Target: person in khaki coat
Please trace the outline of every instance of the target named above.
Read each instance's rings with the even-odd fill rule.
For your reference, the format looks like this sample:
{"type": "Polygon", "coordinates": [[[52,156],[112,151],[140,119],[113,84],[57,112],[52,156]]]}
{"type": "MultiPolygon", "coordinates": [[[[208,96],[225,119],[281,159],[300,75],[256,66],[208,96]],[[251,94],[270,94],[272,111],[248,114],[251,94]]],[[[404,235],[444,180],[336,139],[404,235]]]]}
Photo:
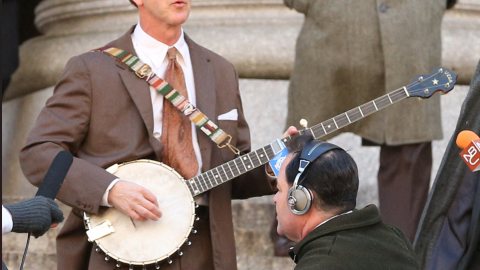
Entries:
{"type": "MultiPolygon", "coordinates": [[[[287,6],[305,15],[304,23],[297,40],[295,61],[288,93],[288,107],[287,126],[298,125],[300,118],[306,118],[311,125],[319,123],[408,84],[419,74],[431,74],[441,63],[441,22],[446,6],[451,7],[456,1],[438,0],[365,0],[355,1],[341,0],[337,1],[313,0],[283,0],[287,6]]],[[[412,242],[427,198],[432,164],[431,141],[442,139],[439,95],[437,94],[427,100],[407,99],[344,128],[340,132],[352,132],[362,137],[364,145],[381,145],[380,166],[378,176],[380,209],[384,222],[399,226],[412,242]]],[[[321,139],[329,139],[339,134],[337,131],[321,139]]]]}
{"type": "MultiPolygon", "coordinates": [[[[39,186],[47,169],[58,151],[69,150],[74,156],[74,161],[56,198],[73,208],[57,238],[57,255],[58,269],[73,270],[91,270],[116,269],[115,260],[106,261],[104,253],[95,252],[95,246],[88,242],[81,215],[83,211],[96,215],[103,207],[103,198],[107,195],[107,202],[136,220],[159,220],[161,213],[155,195],[138,185],[122,180],[110,185],[117,177],[104,170],[112,164],[146,158],[161,161],[165,148],[154,129],[158,120],[152,105],[154,99],[148,84],[110,56],[99,52],[87,52],[69,60],[52,96],[42,110],[20,154],[21,167],[28,180],[34,185],[39,186]]],[[[194,84],[196,106],[222,129],[233,137],[231,143],[243,153],[250,151],[250,138],[249,129],[244,117],[239,91],[238,78],[233,65],[220,56],[200,46],[183,33],[181,26],[189,14],[191,1],[162,1],[134,0],[140,15],[140,23],[134,26],[121,37],[107,45],[138,55],[137,47],[143,50],[165,48],[163,54],[147,54],[142,60],[159,57],[160,63],[169,62],[166,58],[167,48],[183,44],[188,50],[191,62],[192,80],[188,80],[189,65],[183,66],[187,87],[189,82],[194,84]],[[218,118],[228,113],[229,118],[218,118]],[[156,46],[138,46],[145,43],[156,46]],[[136,39],[138,34],[144,39],[136,39]]],[[[236,259],[231,208],[231,198],[239,199],[274,193],[274,189],[262,166],[212,189],[207,194],[208,206],[199,207],[204,212],[196,213],[202,217],[194,224],[199,233],[189,236],[192,245],[182,249],[184,256],[174,257],[172,265],[161,264],[162,269],[174,269],[225,270],[236,269],[236,259]]],[[[220,149],[199,129],[195,136],[201,156],[201,171],[206,171],[234,158],[235,154],[227,148],[220,149]]],[[[121,269],[128,269],[128,265],[122,264],[121,269]]],[[[149,265],[146,269],[155,269],[154,265],[149,265]]],[[[183,59],[187,59],[187,54],[182,54],[183,59]]]]}

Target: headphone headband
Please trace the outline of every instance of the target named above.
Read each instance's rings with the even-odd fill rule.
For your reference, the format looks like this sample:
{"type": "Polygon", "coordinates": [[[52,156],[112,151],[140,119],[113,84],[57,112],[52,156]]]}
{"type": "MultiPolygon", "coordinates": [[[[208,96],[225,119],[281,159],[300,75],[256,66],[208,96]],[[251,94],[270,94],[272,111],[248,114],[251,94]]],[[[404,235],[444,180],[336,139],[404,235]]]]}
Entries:
{"type": "Polygon", "coordinates": [[[308,165],[322,155],[327,152],[334,149],[339,149],[343,150],[342,148],[336,145],[321,141],[312,140],[305,146],[301,153],[300,158],[300,163],[297,175],[294,182],[293,187],[296,187],[298,184],[300,176],[302,175],[308,165]]]}
{"type": "Polygon", "coordinates": [[[309,189],[299,184],[304,180],[300,180],[300,178],[309,164],[325,153],[331,150],[338,149],[344,150],[342,148],[336,145],[321,141],[312,140],[304,147],[300,155],[300,163],[296,177],[292,186],[289,190],[287,197],[287,204],[292,212],[297,215],[302,215],[309,211],[312,203],[312,197],[311,193],[309,189]],[[300,195],[296,195],[297,191],[300,191],[300,195]]]}

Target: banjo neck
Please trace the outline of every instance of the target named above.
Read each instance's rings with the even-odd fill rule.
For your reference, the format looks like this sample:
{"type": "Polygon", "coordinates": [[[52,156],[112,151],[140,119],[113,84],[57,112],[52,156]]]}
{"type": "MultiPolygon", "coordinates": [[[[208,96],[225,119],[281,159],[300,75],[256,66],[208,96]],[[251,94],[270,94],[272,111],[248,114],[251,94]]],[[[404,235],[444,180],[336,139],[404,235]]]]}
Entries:
{"type": "MultiPolygon", "coordinates": [[[[433,74],[427,75],[418,75],[414,79],[408,86],[404,86],[387,94],[373,100],[327,120],[309,128],[299,131],[300,135],[309,133],[316,139],[323,137],[363,118],[409,97],[430,98],[435,92],[440,91],[445,94],[452,90],[456,81],[457,74],[446,68],[439,67],[435,69],[433,74]]],[[[196,196],[265,164],[274,158],[276,154],[284,149],[286,143],[291,139],[291,135],[283,138],[275,140],[270,144],[249,153],[243,155],[228,162],[207,171],[186,181],[188,187],[193,196],[196,196]]]]}

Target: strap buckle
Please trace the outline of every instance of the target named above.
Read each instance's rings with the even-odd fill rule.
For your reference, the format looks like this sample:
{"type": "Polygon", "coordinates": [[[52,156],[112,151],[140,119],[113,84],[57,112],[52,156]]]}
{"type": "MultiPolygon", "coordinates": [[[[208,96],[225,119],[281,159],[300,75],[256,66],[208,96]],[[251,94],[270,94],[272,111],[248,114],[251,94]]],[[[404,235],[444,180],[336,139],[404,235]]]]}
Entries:
{"type": "Polygon", "coordinates": [[[223,148],[228,147],[232,152],[238,156],[240,156],[240,150],[231,144],[232,136],[227,134],[227,136],[226,143],[222,145],[220,144],[216,145],[220,148],[223,148]]]}
{"type": "Polygon", "coordinates": [[[134,73],[138,76],[138,77],[143,79],[144,77],[149,76],[152,72],[152,71],[149,65],[145,64],[139,69],[134,73]]]}

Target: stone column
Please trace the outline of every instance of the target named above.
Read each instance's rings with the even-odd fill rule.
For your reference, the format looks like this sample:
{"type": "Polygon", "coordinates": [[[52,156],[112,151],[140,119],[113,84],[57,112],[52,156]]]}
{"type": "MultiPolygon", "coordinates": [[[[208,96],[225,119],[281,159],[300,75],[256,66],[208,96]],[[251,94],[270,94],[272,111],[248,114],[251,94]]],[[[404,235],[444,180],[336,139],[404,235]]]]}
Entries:
{"type": "Polygon", "coordinates": [[[442,65],[450,68],[458,74],[457,82],[461,84],[470,84],[474,72],[480,57],[480,0],[459,0],[453,9],[447,11],[444,17],[442,25],[442,65]]]}

